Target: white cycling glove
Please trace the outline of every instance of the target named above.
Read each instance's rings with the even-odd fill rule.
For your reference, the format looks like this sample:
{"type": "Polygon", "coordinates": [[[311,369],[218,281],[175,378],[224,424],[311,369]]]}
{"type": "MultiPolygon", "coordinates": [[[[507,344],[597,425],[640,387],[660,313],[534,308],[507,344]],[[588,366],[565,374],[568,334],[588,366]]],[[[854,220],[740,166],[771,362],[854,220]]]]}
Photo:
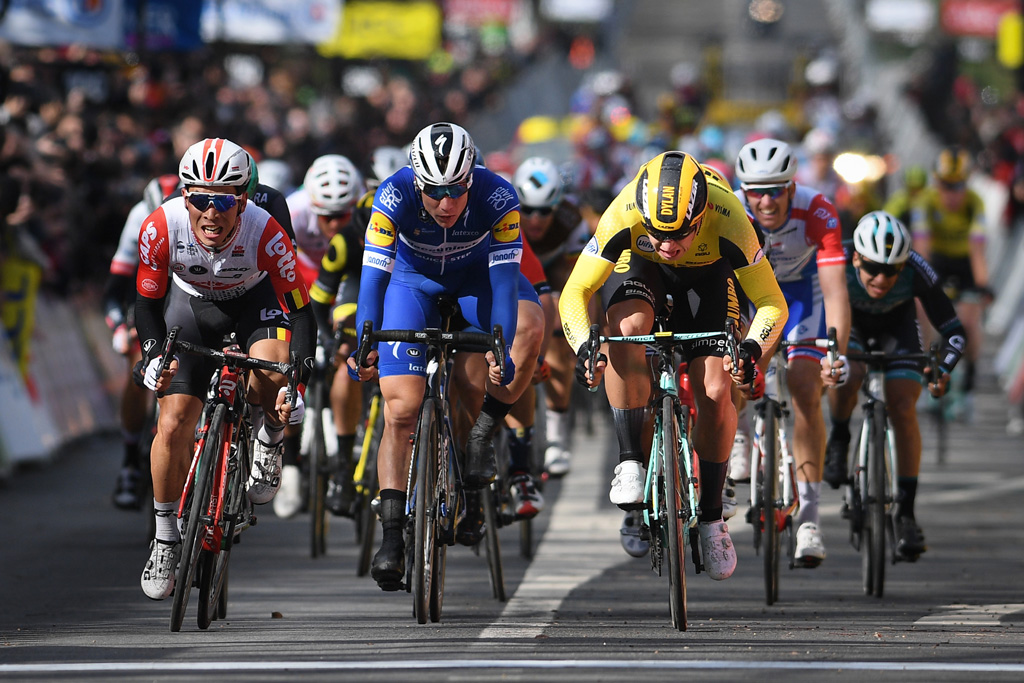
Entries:
{"type": "MultiPolygon", "coordinates": [[[[294,425],[303,423],[305,407],[303,397],[301,392],[297,392],[295,403],[289,417],[289,424],[294,425]]],[[[286,393],[288,388],[282,387],[279,391],[279,396],[286,393]]]]}
{"type": "MultiPolygon", "coordinates": [[[[152,391],[157,391],[157,383],[160,373],[160,368],[162,361],[162,355],[155,358],[151,359],[146,368],[144,376],[144,385],[152,391]]],[[[176,354],[172,359],[178,360],[176,354]]]]}
{"type": "MultiPolygon", "coordinates": [[[[849,379],[850,373],[850,364],[846,356],[842,354],[838,355],[836,360],[842,363],[842,365],[838,367],[833,366],[832,368],[836,374],[836,386],[844,386],[849,379]]],[[[821,363],[823,367],[826,367],[827,361],[827,356],[822,359],[821,363]]]]}

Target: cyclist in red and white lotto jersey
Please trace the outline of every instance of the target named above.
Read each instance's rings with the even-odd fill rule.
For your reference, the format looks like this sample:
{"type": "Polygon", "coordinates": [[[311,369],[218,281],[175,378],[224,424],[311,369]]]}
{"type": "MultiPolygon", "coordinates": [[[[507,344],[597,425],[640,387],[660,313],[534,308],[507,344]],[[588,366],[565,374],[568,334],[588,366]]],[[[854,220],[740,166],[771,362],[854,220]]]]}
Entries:
{"type": "MultiPolygon", "coordinates": [[[[276,362],[289,362],[290,351],[297,355],[304,385],[312,364],[316,329],[307,289],[298,272],[292,242],[277,220],[247,200],[252,163],[246,151],[227,139],[205,139],[189,147],[180,161],[181,196],[165,202],[144,221],[139,240],[139,265],[137,277],[136,325],[144,356],[134,370],[136,381],[164,395],[159,398],[160,414],[151,453],[157,531],[140,583],[149,598],[160,600],[172,594],[181,545],[176,513],[191,459],[195,427],[201,412],[216,361],[186,354],[171,360],[168,370],[160,372],[163,339],[171,326],[181,326],[180,339],[219,348],[226,334],[235,333],[237,342],[249,355],[276,362]]],[[[285,423],[300,423],[304,409],[300,391],[293,410],[286,401],[286,376],[254,370],[250,376],[247,398],[253,405],[254,442],[252,473],[246,489],[251,501],[258,504],[271,501],[280,483],[282,437],[285,423]]]]}
{"type": "MultiPolygon", "coordinates": [[[[826,443],[826,429],[821,404],[823,387],[843,385],[850,373],[845,355],[851,324],[851,317],[839,220],[833,204],[817,190],[795,183],[796,157],[787,142],[767,138],[750,142],[740,150],[735,170],[742,187],[734,193],[744,202],[751,221],[764,232],[764,250],[789,307],[789,316],[782,333],[788,341],[826,337],[828,327],[836,327],[840,354],[833,367],[822,349],[805,346],[787,346],[787,384],[794,415],[793,448],[796,462],[800,507],[797,522],[795,559],[798,566],[817,567],[825,557],[818,507],[826,443]]],[[[730,462],[734,478],[749,478],[750,449],[735,442],[730,462]]]]}

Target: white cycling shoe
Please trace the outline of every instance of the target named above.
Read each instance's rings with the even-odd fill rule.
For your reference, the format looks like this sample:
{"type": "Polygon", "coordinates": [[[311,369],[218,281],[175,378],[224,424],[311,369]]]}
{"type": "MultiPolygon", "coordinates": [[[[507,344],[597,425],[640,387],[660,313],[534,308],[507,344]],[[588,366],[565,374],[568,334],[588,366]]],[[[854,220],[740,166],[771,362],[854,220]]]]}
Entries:
{"type": "Polygon", "coordinates": [[[281,485],[283,446],[283,440],[275,445],[265,445],[256,437],[253,447],[253,462],[247,487],[247,494],[250,501],[255,504],[263,504],[269,502],[273,499],[281,485]]]}
{"type": "Polygon", "coordinates": [[[624,509],[630,509],[642,504],[644,499],[644,490],[646,471],[639,461],[627,460],[618,464],[614,470],[614,477],[611,483],[609,498],[612,503],[624,509]]]}
{"type": "Polygon", "coordinates": [[[723,580],[729,578],[733,573],[737,564],[737,555],[726,524],[722,519],[711,522],[698,522],[698,529],[702,555],[705,572],[714,580],[723,580]]]}

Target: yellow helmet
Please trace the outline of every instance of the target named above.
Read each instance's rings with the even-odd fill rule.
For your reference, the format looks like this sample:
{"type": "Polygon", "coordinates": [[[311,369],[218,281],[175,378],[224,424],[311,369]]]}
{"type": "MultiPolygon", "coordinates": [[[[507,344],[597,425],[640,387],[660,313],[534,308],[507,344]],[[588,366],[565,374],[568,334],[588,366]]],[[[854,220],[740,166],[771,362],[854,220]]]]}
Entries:
{"type": "Polygon", "coordinates": [[[971,169],[971,159],[969,154],[965,149],[958,147],[947,147],[940,152],[936,161],[934,174],[937,180],[947,184],[955,184],[965,182],[971,169]]]}
{"type": "Polygon", "coordinates": [[[658,240],[681,239],[699,228],[707,207],[708,190],[704,170],[692,156],[676,151],[669,151],[654,157],[641,168],[636,181],[636,203],[644,229],[658,240]]]}

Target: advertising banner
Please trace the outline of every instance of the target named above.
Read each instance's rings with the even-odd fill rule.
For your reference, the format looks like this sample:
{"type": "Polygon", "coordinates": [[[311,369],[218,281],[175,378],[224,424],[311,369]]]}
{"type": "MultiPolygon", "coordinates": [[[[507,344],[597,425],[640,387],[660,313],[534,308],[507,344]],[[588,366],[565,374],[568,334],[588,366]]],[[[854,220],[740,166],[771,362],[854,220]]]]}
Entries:
{"type": "Polygon", "coordinates": [[[344,3],[339,0],[208,0],[204,3],[200,24],[200,34],[205,42],[219,41],[249,44],[316,44],[330,39],[335,33],[344,3]]]}
{"type": "Polygon", "coordinates": [[[204,0],[125,0],[125,45],[133,50],[143,48],[152,51],[185,51],[198,48],[203,44],[200,34],[200,18],[204,0]],[[139,9],[144,9],[143,22],[141,30],[139,24],[139,9]],[[140,34],[145,34],[145,46],[139,46],[140,34]]]}
{"type": "Polygon", "coordinates": [[[53,46],[75,44],[102,49],[118,49],[123,46],[124,0],[8,0],[7,10],[0,24],[0,39],[17,45],[36,46],[53,46]]]}
{"type": "Polygon", "coordinates": [[[338,31],[331,40],[320,45],[319,52],[325,56],[337,56],[356,59],[381,57],[385,58],[418,60],[425,59],[438,49],[441,43],[442,17],[440,9],[432,2],[382,2],[364,1],[346,3],[341,24],[338,31]]]}

